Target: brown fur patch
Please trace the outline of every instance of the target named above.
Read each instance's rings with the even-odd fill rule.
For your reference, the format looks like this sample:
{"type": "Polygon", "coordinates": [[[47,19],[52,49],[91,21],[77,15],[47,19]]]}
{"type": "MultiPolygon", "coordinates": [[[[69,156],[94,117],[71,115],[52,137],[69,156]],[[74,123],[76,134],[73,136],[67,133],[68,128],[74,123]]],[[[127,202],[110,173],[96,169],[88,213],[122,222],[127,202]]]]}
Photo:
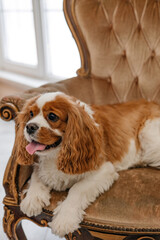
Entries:
{"type": "Polygon", "coordinates": [[[62,143],[62,147],[58,159],[58,169],[66,173],[71,174],[79,174],[83,173],[87,171],[94,170],[98,169],[104,160],[103,151],[103,141],[101,133],[101,130],[96,127],[93,120],[89,116],[80,106],[70,103],[66,109],[68,113],[68,120],[67,125],[65,130],[65,134],[62,143]]]}
{"type": "Polygon", "coordinates": [[[129,150],[129,144],[131,139],[135,140],[135,143],[138,151],[140,144],[138,138],[138,134],[141,128],[143,128],[144,124],[147,119],[152,119],[160,116],[160,106],[157,104],[152,102],[148,102],[144,100],[140,100],[138,101],[119,104],[100,106],[93,106],[93,110],[95,111],[95,116],[96,122],[100,124],[103,128],[103,132],[105,147],[106,154],[109,161],[113,162],[120,161],[129,150]]]}
{"type": "Polygon", "coordinates": [[[37,142],[47,145],[50,145],[56,142],[59,138],[54,132],[54,129],[53,131],[44,127],[41,127],[37,134],[37,142]]]}
{"type": "Polygon", "coordinates": [[[67,111],[68,105],[67,101],[64,98],[58,97],[57,96],[56,101],[52,101],[45,104],[42,109],[44,118],[48,121],[49,125],[54,129],[58,129],[60,132],[64,132],[66,127],[66,124],[68,116],[67,111]],[[59,117],[59,120],[55,122],[53,122],[48,119],[48,114],[51,112],[55,114],[59,117]]]}

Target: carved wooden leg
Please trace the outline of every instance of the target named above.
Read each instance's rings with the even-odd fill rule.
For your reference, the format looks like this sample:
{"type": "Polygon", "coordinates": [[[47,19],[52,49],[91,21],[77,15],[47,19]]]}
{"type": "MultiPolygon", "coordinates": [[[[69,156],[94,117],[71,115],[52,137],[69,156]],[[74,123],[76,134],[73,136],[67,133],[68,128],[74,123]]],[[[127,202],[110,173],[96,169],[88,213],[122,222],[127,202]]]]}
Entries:
{"type": "Polygon", "coordinates": [[[19,222],[16,227],[15,233],[18,240],[20,239],[27,240],[27,239],[24,232],[22,227],[22,223],[20,222],[19,222]]]}
{"type": "Polygon", "coordinates": [[[4,231],[7,235],[9,239],[14,240],[18,240],[20,239],[27,240],[27,239],[22,228],[22,226],[20,221],[18,221],[18,219],[14,213],[11,209],[8,208],[10,207],[5,206],[4,209],[5,212],[3,220],[3,225],[4,231]]]}
{"type": "Polygon", "coordinates": [[[79,229],[73,233],[71,233],[65,236],[66,240],[101,240],[103,239],[93,237],[86,229],[82,228],[79,229]]]}

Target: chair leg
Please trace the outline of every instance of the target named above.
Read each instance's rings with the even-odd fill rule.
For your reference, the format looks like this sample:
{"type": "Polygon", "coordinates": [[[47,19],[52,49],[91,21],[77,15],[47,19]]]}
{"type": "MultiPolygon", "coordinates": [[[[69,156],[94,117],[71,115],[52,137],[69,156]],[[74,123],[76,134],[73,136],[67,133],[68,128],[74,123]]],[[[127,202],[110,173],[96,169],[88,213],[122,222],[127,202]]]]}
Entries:
{"type": "Polygon", "coordinates": [[[17,239],[19,240],[20,239],[27,240],[27,239],[24,232],[22,227],[22,223],[20,221],[16,227],[16,230],[14,234],[15,234],[17,239]]]}
{"type": "Polygon", "coordinates": [[[93,237],[86,229],[82,228],[79,229],[73,233],[71,233],[65,236],[66,240],[101,240],[103,239],[93,237]]]}
{"type": "Polygon", "coordinates": [[[18,240],[20,239],[27,240],[27,239],[23,230],[22,226],[21,221],[19,221],[18,215],[16,218],[16,214],[14,214],[13,210],[9,209],[8,205],[7,207],[6,205],[4,208],[5,214],[4,212],[3,225],[4,231],[8,237],[9,239],[14,240],[18,240]]]}

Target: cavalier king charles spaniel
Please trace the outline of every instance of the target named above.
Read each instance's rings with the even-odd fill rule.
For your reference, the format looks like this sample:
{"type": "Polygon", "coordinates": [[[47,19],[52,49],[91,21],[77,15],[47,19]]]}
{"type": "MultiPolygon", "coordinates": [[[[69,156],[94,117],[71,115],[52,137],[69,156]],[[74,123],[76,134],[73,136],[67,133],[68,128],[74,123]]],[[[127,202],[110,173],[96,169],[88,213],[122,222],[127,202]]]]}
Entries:
{"type": "Polygon", "coordinates": [[[22,165],[29,164],[33,164],[34,168],[25,197],[21,202],[20,207],[21,211],[30,217],[38,215],[42,212],[42,208],[50,204],[50,192],[53,188],[58,191],[62,191],[69,189],[68,195],[64,201],[60,202],[54,211],[52,221],[49,225],[53,233],[61,237],[79,228],[80,224],[83,219],[84,211],[100,194],[109,189],[118,177],[118,172],[139,165],[145,165],[156,167],[160,167],[160,106],[153,102],[149,102],[142,100],[126,103],[100,106],[96,105],[89,105],[61,92],[55,92],[53,93],[46,93],[28,100],[17,118],[17,122],[19,127],[18,134],[18,163],[22,165]],[[39,160],[35,162],[35,154],[39,160]]]}

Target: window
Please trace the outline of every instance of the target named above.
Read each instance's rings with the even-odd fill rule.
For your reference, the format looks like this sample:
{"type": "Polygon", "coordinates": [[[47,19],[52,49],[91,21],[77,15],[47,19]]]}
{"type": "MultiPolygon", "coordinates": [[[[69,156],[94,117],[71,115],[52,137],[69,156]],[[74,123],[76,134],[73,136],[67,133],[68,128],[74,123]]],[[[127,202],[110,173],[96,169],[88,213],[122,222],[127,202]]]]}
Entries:
{"type": "Polygon", "coordinates": [[[76,44],[68,27],[63,12],[63,0],[0,0],[0,32],[2,37],[0,43],[0,68],[9,71],[17,72],[26,75],[37,77],[44,79],[60,79],[74,76],[76,71],[80,66],[80,58],[76,44]]]}

